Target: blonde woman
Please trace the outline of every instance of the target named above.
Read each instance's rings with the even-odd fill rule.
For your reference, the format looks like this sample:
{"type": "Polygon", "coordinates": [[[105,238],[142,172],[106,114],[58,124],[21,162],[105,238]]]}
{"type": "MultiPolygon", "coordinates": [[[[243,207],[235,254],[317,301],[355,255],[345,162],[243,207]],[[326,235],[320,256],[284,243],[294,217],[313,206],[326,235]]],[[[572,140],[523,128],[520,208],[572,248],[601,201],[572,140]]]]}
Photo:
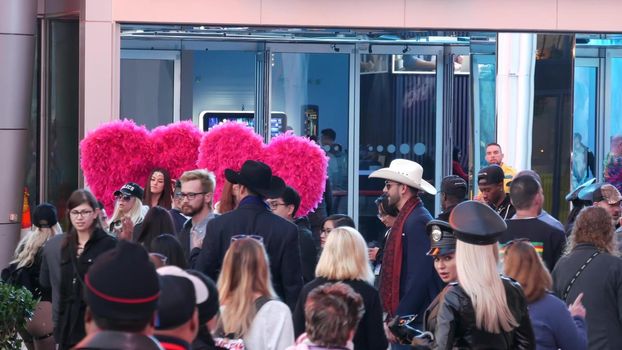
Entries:
{"type": "Polygon", "coordinates": [[[502,218],[485,204],[475,201],[468,201],[457,205],[451,213],[449,221],[458,240],[456,246],[456,259],[458,283],[450,287],[445,296],[438,313],[435,335],[435,349],[468,348],[511,349],[535,349],[535,340],[527,308],[527,302],[520,286],[509,279],[499,276],[497,270],[498,258],[498,236],[508,228],[502,218]]]}
{"type": "Polygon", "coordinates": [[[248,236],[234,236],[234,240],[231,244],[224,257],[222,270],[218,280],[218,288],[221,310],[218,326],[215,333],[217,346],[223,338],[233,339],[238,338],[243,339],[246,349],[253,350],[283,350],[294,343],[293,327],[291,319],[291,313],[287,305],[278,300],[271,284],[268,260],[266,252],[261,242],[248,236]]]}
{"type": "MultiPolygon", "coordinates": [[[[114,193],[115,199],[115,206],[113,214],[109,222],[109,232],[120,239],[131,239],[136,226],[142,223],[145,213],[141,199],[143,198],[144,192],[142,188],[136,183],[129,182],[114,193]]],[[[137,232],[140,229],[136,228],[137,232]]]]}
{"type": "Polygon", "coordinates": [[[293,315],[295,332],[298,337],[305,332],[305,320],[304,309],[307,297],[313,289],[326,283],[342,282],[348,285],[363,298],[364,307],[365,311],[356,329],[353,340],[354,349],[358,350],[369,349],[387,349],[388,343],[384,331],[382,319],[382,308],[378,292],[373,286],[374,277],[369,260],[366,242],[360,233],[352,227],[341,226],[333,229],[327,239],[316,268],[316,278],[304,286],[301,292],[293,315]]]}
{"type": "Polygon", "coordinates": [[[35,298],[40,298],[32,318],[26,323],[26,329],[18,331],[29,350],[35,349],[39,350],[54,349],[52,313],[51,294],[50,290],[42,287],[39,283],[39,273],[41,266],[42,248],[49,239],[57,234],[61,234],[62,230],[58,222],[55,206],[45,203],[36,207],[33,213],[33,226],[31,231],[21,240],[16,249],[15,258],[2,273],[2,280],[17,286],[22,286],[28,289],[35,298]]]}

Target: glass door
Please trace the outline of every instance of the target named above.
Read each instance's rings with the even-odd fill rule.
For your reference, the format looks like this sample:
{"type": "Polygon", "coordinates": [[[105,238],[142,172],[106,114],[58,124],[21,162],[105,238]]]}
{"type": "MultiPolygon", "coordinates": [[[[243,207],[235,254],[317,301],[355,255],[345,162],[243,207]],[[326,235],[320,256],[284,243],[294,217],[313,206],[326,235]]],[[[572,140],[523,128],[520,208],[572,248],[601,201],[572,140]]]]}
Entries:
{"type": "Polygon", "coordinates": [[[600,71],[598,58],[579,58],[575,59],[574,76],[573,121],[573,133],[571,157],[571,191],[581,184],[597,176],[596,152],[597,142],[597,127],[598,103],[599,95],[598,93],[600,81],[599,75],[600,71]]]}
{"type": "Polygon", "coordinates": [[[604,181],[608,182],[612,184],[622,191],[622,49],[607,49],[606,60],[606,85],[605,89],[607,98],[605,102],[604,135],[604,152],[603,173],[604,181]]]}
{"type": "Polygon", "coordinates": [[[307,136],[316,141],[324,150],[329,159],[327,187],[330,193],[314,214],[309,217],[314,233],[318,233],[321,220],[328,215],[339,213],[353,215],[353,192],[355,187],[352,174],[353,138],[352,127],[354,111],[352,107],[353,93],[351,75],[353,46],[336,44],[329,45],[317,44],[284,44],[268,43],[266,47],[266,54],[270,61],[269,91],[270,129],[270,137],[291,129],[295,134],[307,136]]]}
{"type": "Polygon", "coordinates": [[[134,120],[139,125],[144,125],[149,129],[175,121],[179,121],[180,91],[180,51],[150,50],[121,50],[120,81],[120,117],[134,120]]]}
{"type": "MultiPolygon", "coordinates": [[[[442,142],[443,119],[442,110],[443,72],[443,47],[409,47],[369,46],[360,48],[358,76],[360,81],[358,106],[360,118],[357,165],[356,173],[359,181],[358,208],[358,220],[360,230],[369,242],[378,239],[386,230],[377,218],[377,207],[374,202],[382,193],[384,180],[367,178],[370,173],[382,167],[388,167],[391,161],[398,158],[414,160],[423,166],[423,178],[433,184],[439,184],[442,177],[442,142]]],[[[435,213],[435,197],[423,194],[421,199],[431,213],[435,213]]]]}

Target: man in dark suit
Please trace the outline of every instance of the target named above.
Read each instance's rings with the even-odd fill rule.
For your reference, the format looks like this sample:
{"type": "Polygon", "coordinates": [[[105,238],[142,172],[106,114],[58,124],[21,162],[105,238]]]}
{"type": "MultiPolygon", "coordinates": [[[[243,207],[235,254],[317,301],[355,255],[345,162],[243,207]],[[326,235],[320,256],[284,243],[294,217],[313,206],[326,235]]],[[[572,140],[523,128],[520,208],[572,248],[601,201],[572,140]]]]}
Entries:
{"type": "Polygon", "coordinates": [[[308,283],[315,278],[315,270],[317,262],[317,257],[318,253],[315,245],[311,231],[308,226],[308,220],[295,221],[295,216],[302,200],[296,190],[287,185],[282,195],[278,198],[270,199],[268,202],[274,214],[296,224],[298,229],[298,235],[301,258],[301,269],[304,283],[308,283]]]}
{"type": "Polygon", "coordinates": [[[224,256],[230,244],[232,237],[239,235],[261,236],[270,261],[270,268],[274,290],[292,310],[295,306],[299,293],[302,287],[301,267],[298,243],[298,233],[296,225],[272,213],[264,199],[279,197],[285,189],[285,183],[278,176],[273,176],[270,167],[260,162],[248,160],[243,165],[239,172],[229,169],[224,170],[226,179],[233,184],[233,190],[236,201],[239,205],[236,209],[213,219],[208,222],[201,252],[196,263],[196,269],[205,273],[210,277],[216,280],[221,269],[224,256]]]}
{"type": "MultiPolygon", "coordinates": [[[[383,191],[388,198],[389,205],[395,205],[400,211],[385,243],[384,253],[381,272],[380,293],[384,308],[390,317],[412,315],[423,315],[425,310],[442,288],[442,282],[434,268],[433,259],[426,254],[430,249],[430,241],[427,235],[426,226],[432,218],[419,197],[420,193],[425,192],[434,196],[437,191],[432,185],[423,179],[423,167],[416,162],[404,159],[396,159],[391,162],[389,167],[374,171],[368,177],[385,179],[385,185],[383,191]]],[[[423,317],[416,319],[416,328],[422,327],[423,317]]],[[[398,349],[407,348],[393,344],[392,349],[398,349]]]]}

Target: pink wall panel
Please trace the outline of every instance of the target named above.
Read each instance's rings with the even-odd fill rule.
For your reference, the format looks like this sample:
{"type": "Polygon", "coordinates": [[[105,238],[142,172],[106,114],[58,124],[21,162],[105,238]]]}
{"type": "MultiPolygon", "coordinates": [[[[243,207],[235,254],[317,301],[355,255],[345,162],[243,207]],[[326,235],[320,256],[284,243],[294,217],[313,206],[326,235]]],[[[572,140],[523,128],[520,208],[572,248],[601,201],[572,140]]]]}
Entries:
{"type": "Polygon", "coordinates": [[[145,0],[99,0],[103,1],[113,1],[113,17],[116,21],[123,22],[181,23],[214,24],[237,24],[260,25],[260,10],[261,0],[145,0]]]}
{"type": "Polygon", "coordinates": [[[262,24],[267,25],[298,26],[369,27],[404,27],[404,0],[316,0],[312,1],[306,0],[262,0],[261,17],[262,24]]]}
{"type": "Polygon", "coordinates": [[[555,30],[557,21],[556,4],[557,0],[474,0],[466,1],[448,0],[406,0],[405,25],[410,28],[435,28],[468,29],[511,30],[523,30],[536,29],[541,31],[546,30],[555,30]]]}
{"type": "Polygon", "coordinates": [[[558,0],[558,26],[559,30],[579,32],[622,32],[622,22],[621,18],[622,10],[622,1],[618,0],[605,0],[593,1],[571,0],[558,0]]]}

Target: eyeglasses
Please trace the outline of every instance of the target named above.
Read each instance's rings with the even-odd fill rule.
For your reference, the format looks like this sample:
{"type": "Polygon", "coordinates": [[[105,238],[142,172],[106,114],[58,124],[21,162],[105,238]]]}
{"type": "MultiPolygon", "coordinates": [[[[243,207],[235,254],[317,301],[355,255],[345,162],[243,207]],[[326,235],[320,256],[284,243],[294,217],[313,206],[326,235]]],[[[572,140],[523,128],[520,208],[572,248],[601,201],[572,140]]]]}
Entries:
{"type": "Polygon", "coordinates": [[[72,210],[70,213],[71,217],[76,218],[81,217],[85,217],[90,215],[94,212],[91,210],[84,210],[80,211],[72,210]]]}
{"type": "Polygon", "coordinates": [[[284,203],[280,203],[275,201],[269,201],[268,204],[272,210],[276,210],[279,206],[286,206],[288,205],[284,203]]]}
{"type": "Polygon", "coordinates": [[[124,195],[118,194],[120,195],[116,195],[115,198],[118,201],[129,201],[131,198],[132,197],[128,195],[124,195]]]}
{"type": "Polygon", "coordinates": [[[252,239],[257,241],[263,244],[263,237],[258,235],[254,235],[238,234],[240,235],[235,235],[231,237],[231,242],[244,239],[252,239]]]}
{"type": "Polygon", "coordinates": [[[201,192],[197,193],[191,192],[186,193],[182,192],[178,192],[175,194],[176,198],[181,199],[187,198],[189,200],[193,200],[195,199],[197,195],[203,195],[209,193],[207,192],[201,192]]]}

